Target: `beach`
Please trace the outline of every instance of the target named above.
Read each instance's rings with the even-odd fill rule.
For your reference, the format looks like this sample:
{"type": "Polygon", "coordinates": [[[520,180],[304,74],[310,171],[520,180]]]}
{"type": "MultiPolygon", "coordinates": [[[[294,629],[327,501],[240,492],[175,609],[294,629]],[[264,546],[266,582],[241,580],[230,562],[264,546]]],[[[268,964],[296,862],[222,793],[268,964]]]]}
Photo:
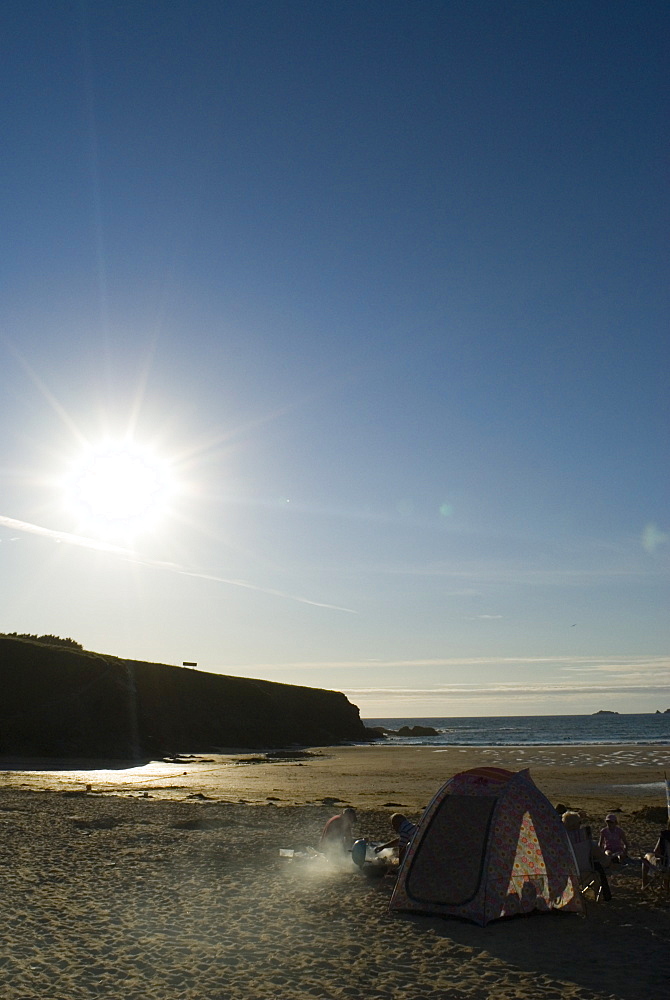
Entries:
{"type": "Polygon", "coordinates": [[[393,877],[369,880],[352,867],[339,868],[319,859],[280,857],[280,849],[303,853],[316,845],[324,820],[348,803],[358,809],[357,833],[378,840],[389,836],[389,814],[398,809],[415,819],[443,781],[461,769],[487,764],[518,770],[528,766],[536,783],[552,801],[584,809],[596,830],[607,812],[615,808],[636,852],[651,849],[661,826],[665,802],[661,783],[669,748],[653,746],[609,747],[435,748],[373,746],[320,748],[269,757],[248,753],[177,758],[133,768],[49,765],[42,761],[0,761],[0,871],[4,908],[4,943],[0,965],[2,1000],[275,1000],[366,997],[375,1000],[494,1000],[567,998],[639,1000],[665,995],[670,978],[668,897],[658,890],[641,893],[638,864],[627,865],[612,876],[613,901],[587,904],[587,916],[554,914],[499,921],[484,928],[454,920],[388,914],[393,877]]]}

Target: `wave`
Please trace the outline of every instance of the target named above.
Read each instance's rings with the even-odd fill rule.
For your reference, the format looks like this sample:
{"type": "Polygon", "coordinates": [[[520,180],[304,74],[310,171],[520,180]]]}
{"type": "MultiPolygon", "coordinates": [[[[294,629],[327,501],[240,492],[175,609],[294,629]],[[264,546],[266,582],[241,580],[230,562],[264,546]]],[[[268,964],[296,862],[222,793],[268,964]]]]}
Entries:
{"type": "Polygon", "coordinates": [[[670,745],[670,713],[642,715],[542,716],[525,717],[447,718],[372,719],[364,720],[366,725],[396,731],[402,727],[424,726],[434,729],[438,735],[422,737],[404,737],[393,735],[386,737],[389,743],[412,746],[512,746],[621,745],[670,745]]]}

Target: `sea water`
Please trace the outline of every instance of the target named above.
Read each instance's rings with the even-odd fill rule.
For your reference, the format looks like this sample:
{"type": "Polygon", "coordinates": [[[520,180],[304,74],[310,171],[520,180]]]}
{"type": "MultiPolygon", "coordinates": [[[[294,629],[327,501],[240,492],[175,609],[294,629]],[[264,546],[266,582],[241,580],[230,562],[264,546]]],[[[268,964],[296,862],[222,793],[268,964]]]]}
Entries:
{"type": "Polygon", "coordinates": [[[464,718],[376,718],[363,720],[366,726],[395,730],[405,727],[421,726],[436,729],[438,736],[416,737],[388,736],[384,742],[397,745],[438,746],[539,746],[553,745],[670,744],[670,713],[654,714],[606,714],[559,716],[484,717],[464,718]]]}

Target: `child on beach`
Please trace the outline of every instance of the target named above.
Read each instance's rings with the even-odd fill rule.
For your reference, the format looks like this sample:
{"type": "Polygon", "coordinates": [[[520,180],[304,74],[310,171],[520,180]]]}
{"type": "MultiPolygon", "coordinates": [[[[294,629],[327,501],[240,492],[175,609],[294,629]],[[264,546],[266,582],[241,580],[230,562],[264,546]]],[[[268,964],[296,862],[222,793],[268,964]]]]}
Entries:
{"type": "Polygon", "coordinates": [[[627,839],[623,830],[618,824],[617,816],[610,812],[605,818],[606,826],[601,830],[598,843],[612,861],[616,863],[622,862],[628,857],[627,846],[627,839]]]}

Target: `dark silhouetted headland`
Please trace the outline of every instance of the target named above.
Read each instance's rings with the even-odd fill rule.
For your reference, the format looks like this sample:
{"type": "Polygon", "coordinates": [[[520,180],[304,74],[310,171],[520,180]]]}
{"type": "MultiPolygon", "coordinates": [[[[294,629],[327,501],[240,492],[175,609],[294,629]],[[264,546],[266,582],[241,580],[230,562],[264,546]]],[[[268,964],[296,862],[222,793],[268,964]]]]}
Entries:
{"type": "Polygon", "coordinates": [[[184,752],[200,752],[244,748],[274,748],[295,745],[328,745],[346,741],[363,741],[370,737],[361,721],[358,708],[339,692],[211,673],[169,665],[126,660],[90,652],[77,647],[0,635],[0,755],[134,759],[184,752]]]}

